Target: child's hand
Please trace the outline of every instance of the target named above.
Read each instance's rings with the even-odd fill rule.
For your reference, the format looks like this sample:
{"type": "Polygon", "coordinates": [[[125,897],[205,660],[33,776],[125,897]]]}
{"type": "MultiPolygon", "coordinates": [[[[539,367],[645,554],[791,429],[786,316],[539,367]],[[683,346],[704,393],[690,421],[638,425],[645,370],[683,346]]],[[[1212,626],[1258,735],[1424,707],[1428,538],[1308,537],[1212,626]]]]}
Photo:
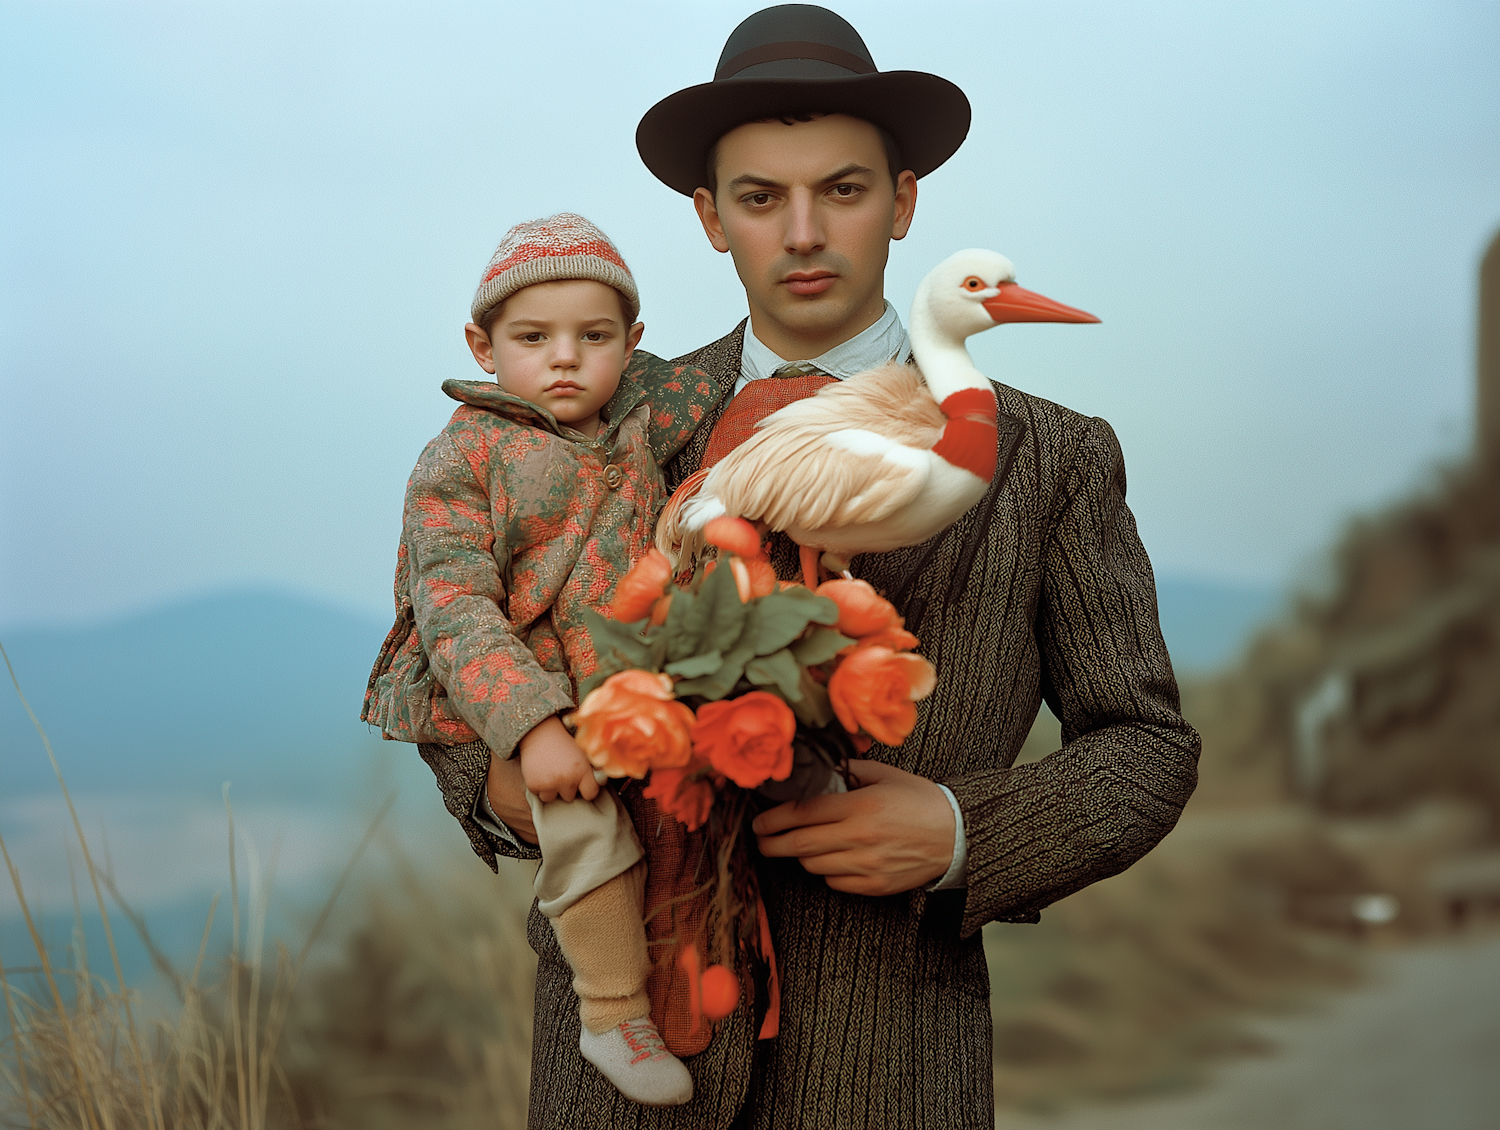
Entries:
{"type": "Polygon", "coordinates": [[[571,801],[578,797],[587,800],[594,800],[600,789],[591,764],[558,718],[553,716],[535,727],[522,738],[519,747],[522,776],[527,788],[544,803],[559,799],[571,801]]]}

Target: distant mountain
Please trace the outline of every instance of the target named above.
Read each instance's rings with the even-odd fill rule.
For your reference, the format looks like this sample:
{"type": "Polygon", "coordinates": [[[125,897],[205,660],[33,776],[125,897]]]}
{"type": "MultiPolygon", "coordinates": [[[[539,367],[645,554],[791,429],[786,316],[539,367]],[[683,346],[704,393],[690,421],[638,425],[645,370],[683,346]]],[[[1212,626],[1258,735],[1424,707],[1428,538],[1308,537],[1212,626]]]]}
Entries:
{"type": "Polygon", "coordinates": [[[1276,611],[1280,598],[1279,590],[1270,586],[1254,586],[1197,579],[1167,577],[1156,580],[1161,627],[1175,668],[1178,672],[1200,672],[1220,667],[1234,659],[1253,634],[1254,630],[1276,611]]]}
{"type": "MultiPolygon", "coordinates": [[[[71,787],[79,791],[215,790],[224,779],[251,780],[259,790],[298,792],[304,785],[350,772],[380,739],[357,719],[368,673],[389,625],[279,591],[239,591],[184,602],[98,626],[63,630],[20,630],[3,638],[21,685],[48,732],[71,787]]],[[[10,686],[0,688],[0,798],[56,787],[39,740],[10,686]]]]}

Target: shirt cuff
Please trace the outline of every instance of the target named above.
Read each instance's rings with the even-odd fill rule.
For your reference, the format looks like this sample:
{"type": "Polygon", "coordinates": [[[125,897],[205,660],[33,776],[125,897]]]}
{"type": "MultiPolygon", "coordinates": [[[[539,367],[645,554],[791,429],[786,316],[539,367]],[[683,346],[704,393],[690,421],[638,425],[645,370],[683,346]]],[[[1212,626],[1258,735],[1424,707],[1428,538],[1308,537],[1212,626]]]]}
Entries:
{"type": "Polygon", "coordinates": [[[485,788],[480,788],[472,814],[475,821],[485,830],[508,844],[517,850],[524,852],[532,848],[530,844],[523,844],[517,834],[499,818],[491,806],[485,788]]]}
{"type": "Polygon", "coordinates": [[[967,846],[962,812],[954,794],[947,786],[939,783],[938,786],[942,791],[953,812],[955,823],[955,833],[952,860],[945,874],[926,889],[930,892],[966,888],[967,872],[967,846]]]}

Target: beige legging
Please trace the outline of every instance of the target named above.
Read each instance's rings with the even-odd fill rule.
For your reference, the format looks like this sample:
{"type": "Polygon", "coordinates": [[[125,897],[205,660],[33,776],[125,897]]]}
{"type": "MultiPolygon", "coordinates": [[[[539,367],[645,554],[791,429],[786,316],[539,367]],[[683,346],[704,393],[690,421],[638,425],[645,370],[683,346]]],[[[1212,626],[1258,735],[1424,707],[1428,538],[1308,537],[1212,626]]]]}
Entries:
{"type": "Polygon", "coordinates": [[[574,975],[573,988],[579,997],[581,1023],[596,1034],[650,1013],[645,984],[649,967],[643,918],[643,897],[646,871],[641,848],[627,813],[606,787],[593,802],[580,799],[543,803],[527,792],[542,858],[534,885],[540,911],[551,920],[558,942],[574,975]]]}

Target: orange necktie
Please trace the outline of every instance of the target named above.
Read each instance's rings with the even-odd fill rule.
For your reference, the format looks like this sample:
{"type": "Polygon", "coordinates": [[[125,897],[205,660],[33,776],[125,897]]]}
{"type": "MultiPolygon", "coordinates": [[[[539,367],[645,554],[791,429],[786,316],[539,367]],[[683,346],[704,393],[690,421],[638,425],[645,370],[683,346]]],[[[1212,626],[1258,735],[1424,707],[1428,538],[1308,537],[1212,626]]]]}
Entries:
{"type": "Polygon", "coordinates": [[[836,379],[822,372],[791,372],[783,375],[784,370],[780,369],[770,377],[753,380],[733,398],[713,428],[699,469],[708,469],[750,437],[761,420],[780,408],[811,395],[836,379]]]}

